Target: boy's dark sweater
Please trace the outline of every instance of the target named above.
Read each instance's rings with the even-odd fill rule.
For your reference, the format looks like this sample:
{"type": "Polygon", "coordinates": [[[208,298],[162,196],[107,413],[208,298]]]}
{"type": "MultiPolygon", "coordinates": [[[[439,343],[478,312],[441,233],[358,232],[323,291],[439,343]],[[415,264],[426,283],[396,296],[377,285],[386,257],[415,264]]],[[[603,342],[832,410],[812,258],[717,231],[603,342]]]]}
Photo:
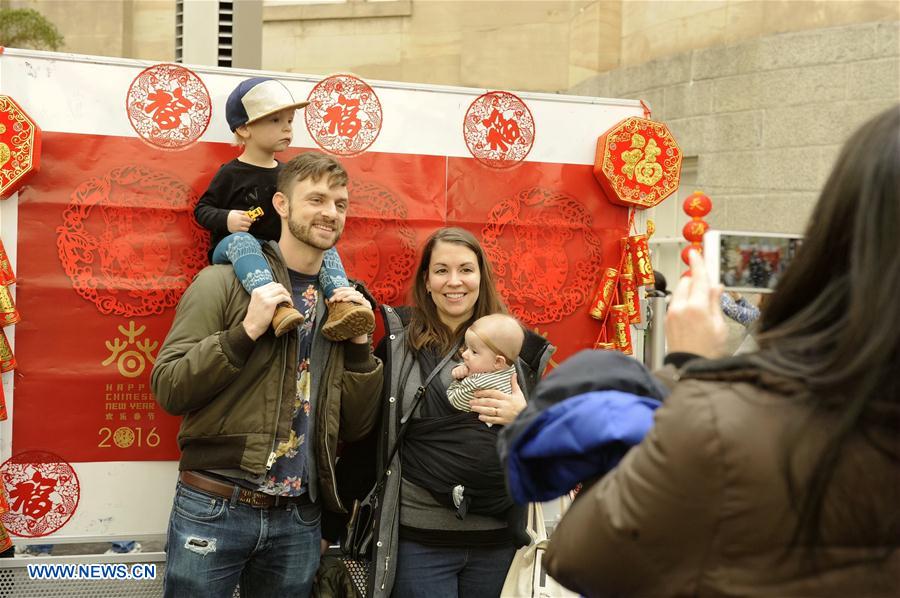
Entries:
{"type": "Polygon", "coordinates": [[[222,239],[230,234],[227,228],[227,217],[230,210],[246,211],[256,207],[262,207],[264,214],[250,226],[249,233],[258,239],[277,241],[280,237],[280,219],[272,206],[272,198],[276,189],[277,178],[283,164],[279,163],[274,168],[265,168],[244,163],[235,158],[222,166],[213,178],[207,190],[201,197],[194,211],[195,217],[199,224],[210,231],[211,241],[208,257],[212,262],[212,253],[216,246],[222,239]]]}

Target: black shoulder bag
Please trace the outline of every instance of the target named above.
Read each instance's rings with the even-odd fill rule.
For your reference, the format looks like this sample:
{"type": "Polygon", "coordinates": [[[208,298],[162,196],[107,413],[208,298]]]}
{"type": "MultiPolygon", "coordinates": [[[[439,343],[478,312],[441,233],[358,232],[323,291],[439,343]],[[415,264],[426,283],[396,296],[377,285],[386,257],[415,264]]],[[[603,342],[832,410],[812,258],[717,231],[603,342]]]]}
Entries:
{"type": "Polygon", "coordinates": [[[341,544],[341,549],[344,554],[355,560],[363,560],[368,559],[375,532],[375,514],[378,509],[378,501],[383,490],[389,468],[401,445],[403,437],[408,427],[408,423],[416,409],[425,395],[427,386],[458,350],[458,345],[446,355],[431,372],[420,387],[416,390],[412,407],[408,413],[401,418],[401,423],[395,444],[386,462],[384,470],[373,487],[363,499],[354,500],[350,516],[341,544]]]}

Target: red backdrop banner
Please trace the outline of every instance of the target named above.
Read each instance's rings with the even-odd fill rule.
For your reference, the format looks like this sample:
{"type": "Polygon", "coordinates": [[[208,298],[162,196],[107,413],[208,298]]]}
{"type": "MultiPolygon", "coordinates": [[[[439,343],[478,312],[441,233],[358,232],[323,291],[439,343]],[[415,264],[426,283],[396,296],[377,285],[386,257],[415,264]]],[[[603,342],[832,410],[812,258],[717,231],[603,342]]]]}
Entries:
{"type": "MultiPolygon", "coordinates": [[[[20,195],[17,306],[29,316],[17,325],[13,453],[36,449],[58,453],[70,462],[161,460],[178,459],[176,437],[180,419],[166,415],[156,404],[149,389],[150,369],[173,318],[175,305],[195,272],[205,264],[206,236],[193,220],[193,207],[219,166],[234,157],[236,149],[225,144],[198,143],[176,154],[157,151],[135,138],[44,133],[43,170],[20,195]]],[[[525,162],[508,170],[491,169],[470,158],[382,153],[366,153],[341,159],[350,174],[351,215],[338,248],[349,274],[366,282],[378,300],[396,305],[406,303],[422,243],[435,228],[449,224],[467,228],[481,240],[495,269],[498,287],[514,315],[559,346],[556,362],[593,343],[601,324],[588,316],[589,302],[604,269],[618,265],[618,241],[627,231],[627,209],[606,203],[589,166],[525,162]]],[[[280,157],[283,161],[302,150],[294,148],[280,157]]]]}

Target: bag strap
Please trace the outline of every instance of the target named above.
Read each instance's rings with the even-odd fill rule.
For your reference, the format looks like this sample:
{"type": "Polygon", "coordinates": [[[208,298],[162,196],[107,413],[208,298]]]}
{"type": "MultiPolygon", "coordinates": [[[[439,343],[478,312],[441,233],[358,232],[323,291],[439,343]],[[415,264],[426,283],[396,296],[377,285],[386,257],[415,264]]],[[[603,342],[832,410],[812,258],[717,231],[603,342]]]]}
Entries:
{"type": "Polygon", "coordinates": [[[412,407],[405,415],[401,417],[401,424],[398,432],[397,439],[388,458],[385,463],[385,468],[372,490],[374,491],[381,487],[386,477],[387,472],[393,459],[397,454],[411,418],[413,414],[426,394],[426,389],[430,383],[440,372],[449,361],[453,355],[457,353],[462,343],[458,343],[451,351],[447,353],[437,365],[429,374],[424,381],[418,388],[415,394],[412,407]]]}

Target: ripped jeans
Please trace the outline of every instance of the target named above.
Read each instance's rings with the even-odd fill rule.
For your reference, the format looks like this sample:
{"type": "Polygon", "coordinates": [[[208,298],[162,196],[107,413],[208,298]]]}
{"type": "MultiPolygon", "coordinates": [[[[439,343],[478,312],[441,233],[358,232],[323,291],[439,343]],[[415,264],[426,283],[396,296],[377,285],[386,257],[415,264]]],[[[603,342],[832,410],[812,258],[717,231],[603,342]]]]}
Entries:
{"type": "Polygon", "coordinates": [[[320,525],[320,507],[314,504],[294,505],[261,509],[238,503],[185,486],[178,482],[167,535],[164,597],[231,597],[239,581],[242,596],[262,597],[289,596],[304,597],[309,595],[313,579],[319,563],[321,530],[320,525]]]}

